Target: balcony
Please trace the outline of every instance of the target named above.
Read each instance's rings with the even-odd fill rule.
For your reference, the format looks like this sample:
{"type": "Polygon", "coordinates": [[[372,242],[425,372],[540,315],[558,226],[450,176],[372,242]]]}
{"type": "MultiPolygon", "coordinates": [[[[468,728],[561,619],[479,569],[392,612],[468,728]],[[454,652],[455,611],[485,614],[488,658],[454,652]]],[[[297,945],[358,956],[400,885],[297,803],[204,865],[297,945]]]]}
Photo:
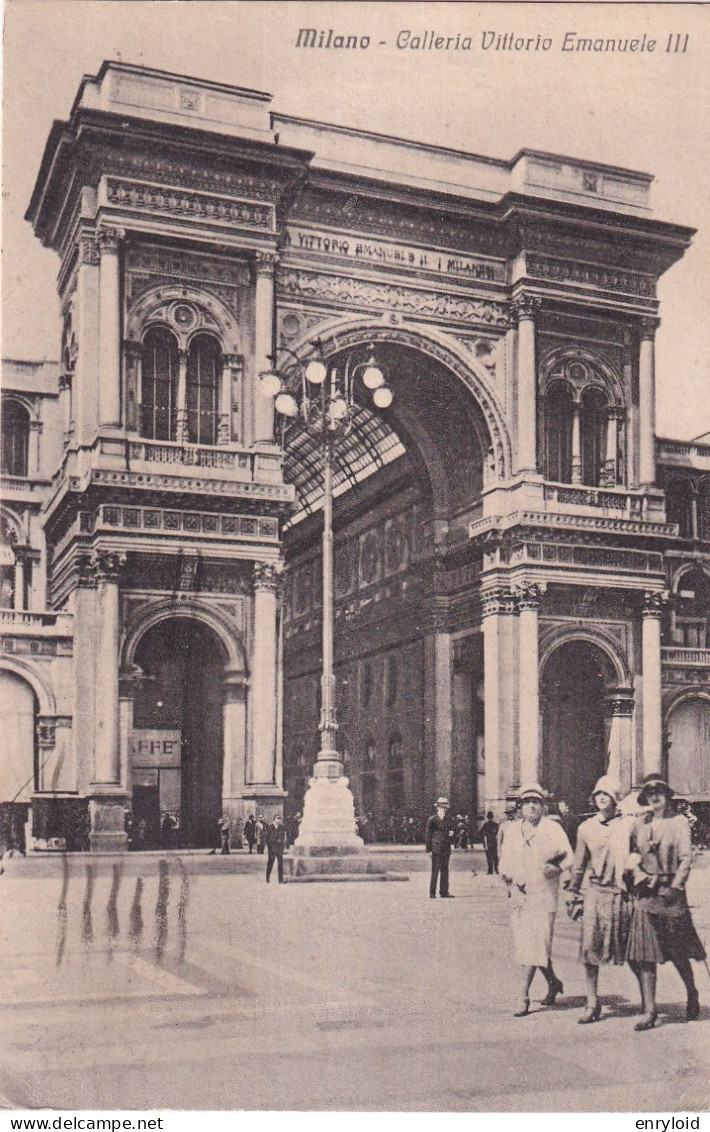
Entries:
{"type": "Polygon", "coordinates": [[[662,647],[661,651],[663,664],[686,667],[710,669],[710,649],[687,648],[681,647],[662,647]]]}
{"type": "Polygon", "coordinates": [[[32,612],[24,610],[0,609],[0,651],[6,656],[22,655],[43,657],[72,656],[73,615],[61,612],[32,612]]]}

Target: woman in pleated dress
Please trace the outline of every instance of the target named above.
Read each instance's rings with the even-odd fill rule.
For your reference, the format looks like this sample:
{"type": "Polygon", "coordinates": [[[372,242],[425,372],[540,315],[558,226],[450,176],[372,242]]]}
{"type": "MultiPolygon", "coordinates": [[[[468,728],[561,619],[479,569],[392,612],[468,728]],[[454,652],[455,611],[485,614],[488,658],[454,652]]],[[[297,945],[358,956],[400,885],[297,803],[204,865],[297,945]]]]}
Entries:
{"type": "Polygon", "coordinates": [[[691,829],[687,818],[676,811],[672,803],[674,791],[660,774],[646,775],[639,796],[639,804],[650,807],[650,812],[635,821],[631,838],[634,891],[634,904],[627,948],[627,959],[637,975],[641,989],[643,1016],[634,1028],[639,1032],[653,1028],[657,1020],[656,987],[657,963],[673,962],[686,988],[686,1021],[695,1021],[699,1016],[699,998],[690,960],[705,960],[706,953],[695,929],[687,901],[686,886],[692,862],[691,829]]]}

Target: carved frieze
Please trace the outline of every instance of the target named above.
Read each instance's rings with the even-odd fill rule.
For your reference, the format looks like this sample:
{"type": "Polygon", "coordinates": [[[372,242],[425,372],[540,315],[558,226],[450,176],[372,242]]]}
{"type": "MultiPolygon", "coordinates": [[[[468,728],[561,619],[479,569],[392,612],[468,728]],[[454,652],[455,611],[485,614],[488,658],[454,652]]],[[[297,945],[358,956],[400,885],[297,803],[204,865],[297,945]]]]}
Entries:
{"type": "MultiPolygon", "coordinates": [[[[295,490],[289,485],[276,485],[231,481],[211,480],[195,477],[165,475],[93,469],[91,475],[92,482],[102,484],[119,485],[149,489],[171,490],[179,493],[192,492],[202,495],[209,494],[238,497],[267,499],[279,503],[290,503],[293,499],[295,490]]],[[[78,492],[81,488],[81,481],[75,476],[72,489],[78,492]]]]}
{"type": "Polygon", "coordinates": [[[107,197],[111,204],[126,209],[168,215],[187,220],[198,220],[254,230],[274,231],[275,213],[273,205],[227,196],[221,196],[186,190],[168,185],[161,185],[108,177],[106,184],[107,197]]]}
{"type": "Polygon", "coordinates": [[[318,302],[337,307],[344,305],[361,309],[388,310],[412,315],[418,318],[449,322],[501,327],[507,327],[508,316],[505,304],[485,299],[465,296],[460,294],[387,284],[378,280],[366,280],[345,276],[282,268],[278,276],[279,291],[283,296],[318,302]]]}
{"type": "Polygon", "coordinates": [[[655,278],[648,274],[590,263],[568,260],[557,257],[528,253],[526,257],[526,268],[529,275],[555,282],[568,282],[576,284],[589,285],[602,289],[650,298],[655,297],[655,278]]]}
{"type": "Polygon", "coordinates": [[[99,147],[95,151],[98,166],[115,174],[136,177],[142,181],[149,181],[186,188],[202,188],[209,191],[254,199],[265,198],[270,201],[277,201],[283,190],[283,184],[274,178],[252,175],[232,162],[228,170],[211,167],[202,162],[193,162],[184,156],[174,157],[158,151],[151,154],[119,150],[115,147],[99,147]]]}

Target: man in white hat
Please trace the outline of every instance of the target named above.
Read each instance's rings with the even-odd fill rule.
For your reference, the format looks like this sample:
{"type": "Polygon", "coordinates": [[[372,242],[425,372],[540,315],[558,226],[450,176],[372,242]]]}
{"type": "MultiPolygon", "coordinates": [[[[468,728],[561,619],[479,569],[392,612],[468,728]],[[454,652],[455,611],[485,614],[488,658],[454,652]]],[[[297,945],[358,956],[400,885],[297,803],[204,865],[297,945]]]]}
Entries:
{"type": "Polygon", "coordinates": [[[432,859],[429,895],[433,900],[436,896],[437,879],[439,881],[440,897],[445,898],[454,898],[449,891],[449,863],[453,833],[453,828],[449,815],[449,803],[447,797],[440,797],[435,804],[435,813],[427,820],[425,839],[426,851],[431,854],[432,859]]]}

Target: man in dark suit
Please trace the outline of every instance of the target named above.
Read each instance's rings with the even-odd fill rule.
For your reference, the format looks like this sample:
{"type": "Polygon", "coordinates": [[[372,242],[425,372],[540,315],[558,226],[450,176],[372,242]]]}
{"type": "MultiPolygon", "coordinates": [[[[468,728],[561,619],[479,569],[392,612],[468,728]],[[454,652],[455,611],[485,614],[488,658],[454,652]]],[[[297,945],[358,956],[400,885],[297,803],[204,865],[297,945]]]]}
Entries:
{"type": "Polygon", "coordinates": [[[449,891],[449,863],[453,830],[449,814],[449,806],[448,799],[440,797],[435,804],[436,812],[428,819],[425,838],[426,851],[431,854],[432,859],[429,898],[435,898],[437,881],[439,878],[440,897],[445,898],[453,898],[449,891]]]}
{"type": "Polygon", "coordinates": [[[279,883],[284,883],[283,858],[286,834],[281,817],[277,814],[272,824],[266,830],[266,843],[268,854],[266,873],[266,882],[269,883],[272,870],[275,860],[278,865],[278,877],[279,883]]]}

